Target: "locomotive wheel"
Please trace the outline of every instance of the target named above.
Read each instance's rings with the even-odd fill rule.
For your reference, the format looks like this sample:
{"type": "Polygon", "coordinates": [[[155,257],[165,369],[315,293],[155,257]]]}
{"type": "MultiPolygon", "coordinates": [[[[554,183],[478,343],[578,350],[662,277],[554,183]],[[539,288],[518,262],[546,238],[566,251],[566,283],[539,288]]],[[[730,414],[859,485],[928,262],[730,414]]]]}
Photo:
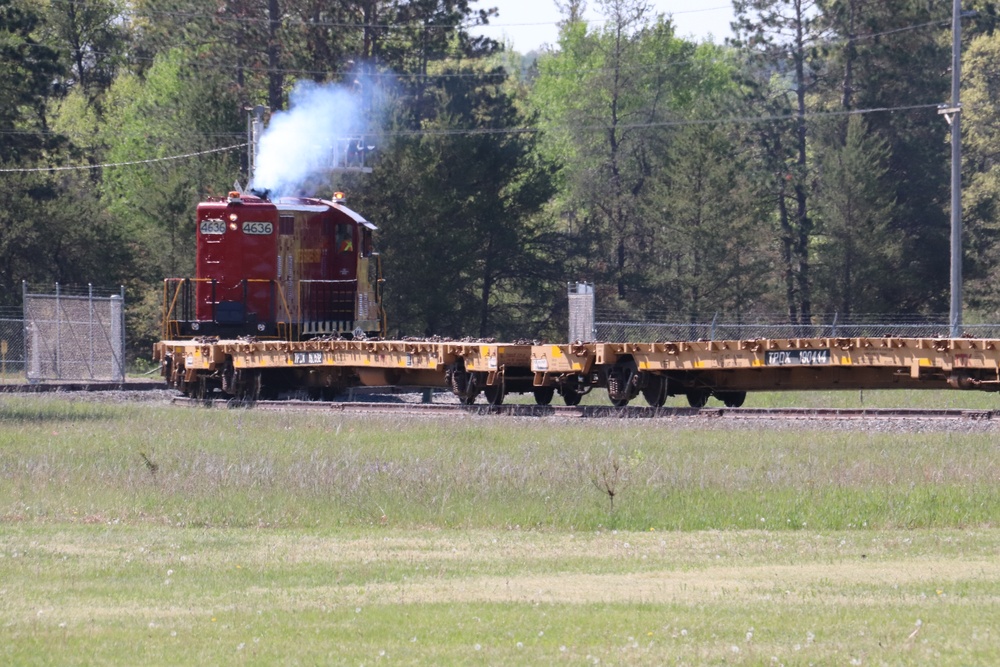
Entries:
{"type": "Polygon", "coordinates": [[[688,391],[686,395],[689,405],[693,408],[702,408],[706,405],[711,392],[703,389],[701,390],[694,390],[688,391]]]}
{"type": "Polygon", "coordinates": [[[555,388],[550,386],[548,387],[536,387],[533,391],[535,401],[537,405],[546,406],[550,405],[555,393],[555,388]]]}
{"type": "Polygon", "coordinates": [[[642,390],[642,394],[648,405],[655,408],[663,407],[667,398],[668,381],[666,377],[654,375],[652,375],[647,378],[646,386],[642,390]]]}
{"type": "Polygon", "coordinates": [[[619,399],[611,399],[611,402],[614,407],[626,407],[631,399],[627,398],[621,398],[619,399]]]}
{"type": "Polygon", "coordinates": [[[723,402],[726,407],[733,408],[739,408],[744,404],[747,394],[745,391],[732,391],[728,392],[717,392],[716,397],[723,402]]]}

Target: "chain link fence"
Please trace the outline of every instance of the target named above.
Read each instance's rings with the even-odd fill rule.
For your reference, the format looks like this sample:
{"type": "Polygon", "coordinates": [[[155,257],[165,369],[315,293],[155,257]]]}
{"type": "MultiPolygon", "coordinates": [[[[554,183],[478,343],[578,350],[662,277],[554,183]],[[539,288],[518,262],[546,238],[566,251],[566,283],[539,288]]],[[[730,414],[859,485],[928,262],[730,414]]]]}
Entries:
{"type": "MultiPolygon", "coordinates": [[[[594,324],[595,340],[610,342],[650,342],[696,340],[747,340],[763,338],[854,337],[950,337],[949,315],[913,316],[896,316],[881,314],[859,314],[848,317],[831,314],[814,315],[809,324],[789,324],[786,316],[763,316],[739,320],[718,315],[700,318],[687,322],[672,320],[667,317],[659,320],[629,321],[597,311],[594,324]]],[[[966,336],[977,338],[1000,338],[1000,324],[965,324],[962,329],[966,336]]]]}
{"type": "Polygon", "coordinates": [[[0,383],[18,383],[23,382],[25,375],[24,323],[22,310],[18,308],[0,308],[0,383]]]}
{"type": "Polygon", "coordinates": [[[23,297],[23,371],[29,381],[54,380],[79,380],[124,382],[125,378],[124,290],[114,293],[89,286],[81,288],[56,285],[53,293],[34,293],[25,283],[23,297]]]}

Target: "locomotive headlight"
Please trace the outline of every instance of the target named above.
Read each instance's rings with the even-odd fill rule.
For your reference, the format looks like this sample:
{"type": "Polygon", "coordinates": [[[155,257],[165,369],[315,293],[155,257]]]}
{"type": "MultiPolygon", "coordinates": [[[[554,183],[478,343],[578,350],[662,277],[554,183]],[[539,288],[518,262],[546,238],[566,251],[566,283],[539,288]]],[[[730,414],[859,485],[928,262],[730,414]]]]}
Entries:
{"type": "Polygon", "coordinates": [[[229,216],[229,219],[233,222],[235,222],[237,220],[238,216],[237,214],[233,213],[232,212],[229,216]]]}
{"type": "Polygon", "coordinates": [[[237,229],[237,223],[235,222],[230,222],[229,225],[229,229],[232,231],[236,231],[237,229]]]}

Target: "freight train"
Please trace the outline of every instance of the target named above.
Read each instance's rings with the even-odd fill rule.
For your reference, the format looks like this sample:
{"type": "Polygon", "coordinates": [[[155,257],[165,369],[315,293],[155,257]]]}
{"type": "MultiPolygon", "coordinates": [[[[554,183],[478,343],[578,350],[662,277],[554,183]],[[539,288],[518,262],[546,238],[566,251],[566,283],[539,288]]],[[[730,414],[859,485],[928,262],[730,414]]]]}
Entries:
{"type": "Polygon", "coordinates": [[[508,393],[532,393],[537,404],[549,404],[558,393],[567,405],[576,405],[592,389],[604,388],[612,405],[622,407],[641,395],[651,407],[663,406],[669,396],[683,395],[691,407],[702,408],[713,397],[729,407],[741,407],[749,391],[768,390],[920,388],[1000,390],[1000,340],[928,338],[809,338],[631,343],[572,342],[564,344],[516,344],[487,341],[385,340],[381,266],[372,239],[376,227],[344,204],[343,197],[267,199],[266,195],[235,191],[226,198],[201,203],[196,211],[197,276],[164,281],[163,338],[153,349],[168,385],[192,397],[274,398],[306,392],[314,398],[329,398],[354,386],[446,388],[468,405],[483,395],[488,403],[501,404],[508,393]]]}

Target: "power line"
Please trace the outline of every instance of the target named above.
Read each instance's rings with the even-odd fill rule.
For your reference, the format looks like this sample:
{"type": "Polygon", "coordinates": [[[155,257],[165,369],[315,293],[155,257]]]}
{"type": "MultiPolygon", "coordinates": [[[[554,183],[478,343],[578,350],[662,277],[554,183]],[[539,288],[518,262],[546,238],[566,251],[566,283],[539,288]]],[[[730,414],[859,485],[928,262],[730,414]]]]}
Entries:
{"type": "Polygon", "coordinates": [[[246,142],[225,147],[178,155],[142,160],[92,165],[81,165],[54,167],[32,168],[0,169],[0,173],[21,173],[87,170],[155,163],[183,159],[232,150],[248,146],[246,142]]]}
{"type": "MultiPolygon", "coordinates": [[[[796,113],[759,116],[735,116],[705,119],[690,119],[641,123],[624,123],[614,126],[620,129],[648,129],[693,126],[750,124],[794,120],[800,116],[796,113]]],[[[446,136],[520,134],[543,132],[544,128],[481,128],[479,129],[427,130],[401,131],[382,133],[382,136],[446,136]]],[[[930,104],[908,105],[892,107],[876,107],[864,109],[808,112],[804,114],[804,118],[824,118],[863,115],[878,113],[915,111],[939,108],[939,102],[930,104]]],[[[579,125],[562,128],[583,132],[600,132],[610,128],[606,125],[587,126],[579,125]]]]}
{"type": "MultiPolygon", "coordinates": [[[[622,130],[667,128],[693,126],[750,124],[787,121],[799,117],[794,113],[759,116],[751,116],[696,119],[618,124],[617,128],[622,130]]],[[[397,131],[368,133],[368,136],[399,137],[442,136],[473,136],[529,134],[544,132],[544,128],[521,127],[517,128],[488,128],[397,131]]],[[[0,169],[0,173],[50,172],[110,168],[177,160],[242,148],[249,145],[245,142],[220,148],[166,157],[115,163],[42,168],[0,169]]],[[[907,112],[939,108],[939,103],[926,104],[806,113],[805,118],[824,118],[866,115],[876,113],[907,112]]],[[[597,132],[609,129],[606,125],[583,126],[579,125],[560,128],[582,132],[597,132]]]]}

